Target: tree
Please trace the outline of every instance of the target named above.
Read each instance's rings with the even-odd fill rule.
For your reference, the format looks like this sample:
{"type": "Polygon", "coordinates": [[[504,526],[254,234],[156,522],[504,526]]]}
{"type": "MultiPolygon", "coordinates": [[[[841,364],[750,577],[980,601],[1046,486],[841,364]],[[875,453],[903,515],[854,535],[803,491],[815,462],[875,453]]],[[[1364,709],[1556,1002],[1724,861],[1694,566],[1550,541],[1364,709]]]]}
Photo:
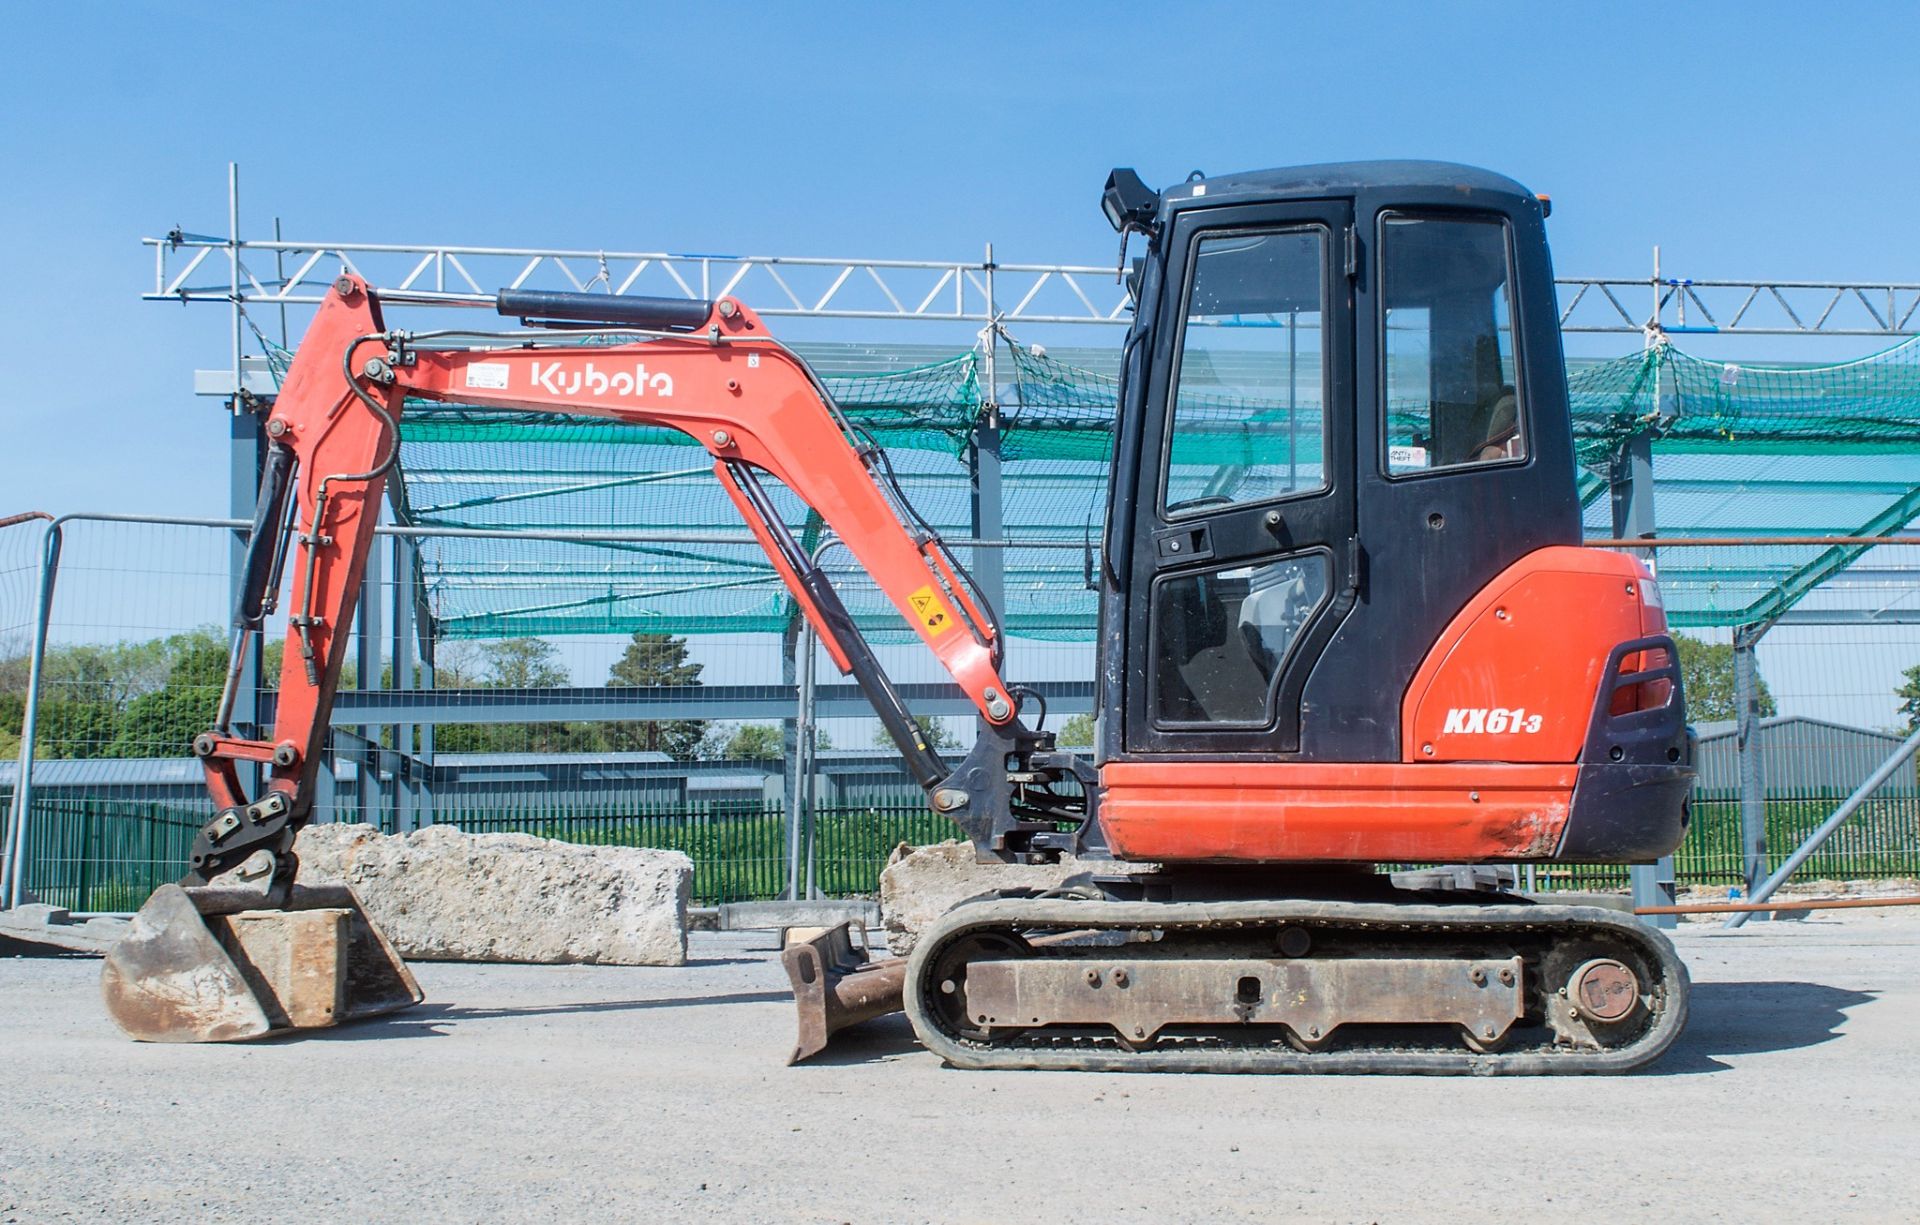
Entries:
{"type": "Polygon", "coordinates": [[[161,757],[187,754],[193,738],[213,725],[228,666],[228,646],[210,633],[196,641],[179,645],[162,687],[133,698],[126,705],[115,734],[102,755],[113,757],[161,757]]]}
{"type": "MultiPolygon", "coordinates": [[[[51,697],[41,699],[36,716],[36,755],[47,758],[84,759],[121,755],[114,747],[122,728],[122,713],[106,702],[51,697]]],[[[16,733],[10,738],[15,756],[19,751],[19,731],[24,725],[24,699],[20,697],[17,716],[9,721],[16,733]]],[[[150,755],[173,755],[162,749],[150,755]]],[[[196,735],[204,726],[189,734],[196,735]]]]}
{"type": "Polygon", "coordinates": [[[1903,672],[1903,683],[1894,693],[1902,700],[1899,709],[1905,720],[1904,732],[1908,734],[1920,729],[1920,663],[1903,672]]]}
{"type": "MultiPolygon", "coordinates": [[[[928,747],[932,749],[960,748],[960,739],[946,727],[944,722],[933,716],[914,716],[915,720],[928,747]]],[[[875,733],[874,744],[880,747],[894,747],[894,742],[883,724],[875,733]]]]}
{"type": "Polygon", "coordinates": [[[510,688],[546,688],[564,686],[570,679],[566,668],[557,661],[558,650],[550,643],[540,638],[515,638],[486,642],[479,647],[486,671],[486,683],[489,687],[510,688]]]}
{"type": "MultiPolygon", "coordinates": [[[[1734,675],[1734,654],[1732,644],[1707,642],[1684,635],[1674,635],[1678,647],[1688,718],[1695,722],[1735,720],[1738,716],[1734,675]]],[[[1778,710],[1765,682],[1758,674],[1756,661],[1756,683],[1760,716],[1770,718],[1778,710]]]]}
{"type": "Polygon", "coordinates": [[[722,759],[760,761],[779,760],[784,757],[784,736],[782,727],[775,724],[749,724],[738,725],[727,740],[719,755],[722,759]]]}
{"type": "MultiPolygon", "coordinates": [[[[703,665],[690,660],[686,638],[657,633],[635,632],[621,657],[610,669],[607,687],[698,686],[703,665]]],[[[611,747],[624,751],[661,751],[680,761],[696,759],[707,739],[709,726],[706,720],[686,719],[678,720],[626,721],[609,724],[605,730],[611,747]]]]}
{"type": "Polygon", "coordinates": [[[27,685],[31,664],[29,639],[23,634],[12,634],[0,639],[0,693],[24,692],[27,685]]]}
{"type": "MultiPolygon", "coordinates": [[[[776,724],[749,724],[736,725],[714,756],[726,760],[768,761],[784,759],[784,728],[776,724]]],[[[815,729],[815,750],[832,749],[831,738],[826,732],[815,729]]]]}
{"type": "MultiPolygon", "coordinates": [[[[36,719],[36,754],[42,758],[84,759],[107,756],[119,729],[119,711],[105,702],[50,696],[39,701],[36,719]]],[[[25,686],[18,692],[0,691],[0,761],[18,758],[25,721],[25,686]]]]}
{"type": "Polygon", "coordinates": [[[1095,741],[1095,721],[1091,714],[1075,714],[1066,719],[1057,736],[1057,743],[1063,746],[1078,747],[1091,747],[1095,741]]]}
{"type": "MultiPolygon", "coordinates": [[[[569,684],[569,673],[558,657],[559,652],[551,643],[539,638],[514,638],[481,643],[477,651],[481,675],[470,683],[452,657],[436,671],[436,684],[444,688],[551,688],[569,684]]],[[[436,733],[437,752],[532,752],[565,753],[604,751],[608,744],[599,724],[554,722],[530,724],[444,724],[436,733]]]]}
{"type": "MultiPolygon", "coordinates": [[[[210,726],[224,679],[228,647],[223,632],[211,626],[159,638],[107,644],[87,643],[49,646],[42,661],[40,697],[36,713],[36,753],[45,758],[81,759],[108,756],[170,756],[185,753],[192,737],[210,726]]],[[[24,649],[10,650],[0,664],[0,751],[18,753],[30,661],[24,649]]]]}

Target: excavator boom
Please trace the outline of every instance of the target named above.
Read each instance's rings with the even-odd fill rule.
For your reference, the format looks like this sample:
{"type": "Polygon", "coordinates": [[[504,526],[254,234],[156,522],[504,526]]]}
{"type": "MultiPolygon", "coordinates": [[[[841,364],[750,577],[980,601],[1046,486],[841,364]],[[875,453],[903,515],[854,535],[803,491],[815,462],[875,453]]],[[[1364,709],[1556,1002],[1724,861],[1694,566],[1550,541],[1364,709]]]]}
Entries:
{"type": "MultiPolygon", "coordinates": [[[[1034,772],[1068,774],[1050,739],[1019,724],[1016,691],[1000,675],[998,629],[962,566],[898,492],[881,451],[848,423],[802,359],[770,337],[755,313],[731,298],[710,303],[505,291],[494,302],[500,313],[534,317],[567,330],[412,334],[386,328],[377,296],[356,276],[341,275],[311,324],[264,423],[270,445],[235,624],[234,657],[217,725],[194,741],[217,811],[194,842],[187,878],[164,899],[167,924],[155,912],[109,964],[107,998],[139,1036],[253,1036],[274,1028],[264,999],[232,1004],[248,976],[226,965],[250,956],[232,932],[260,930],[265,915],[314,909],[314,892],[295,888],[295,836],[312,815],[316,781],[355,606],[409,398],[612,420],[685,432],[711,454],[715,474],[835,664],[859,683],[929,800],[993,852],[1019,856],[1030,839],[1059,838],[1058,821],[1078,797],[1048,795],[1040,813],[1023,814],[1010,775],[1031,795],[1034,772]],[[955,769],[931,747],[821,568],[793,536],[763,483],[770,477],[819,514],[974,704],[984,733],[974,756],[955,769]],[[264,632],[290,566],[288,633],[274,729],[264,740],[235,736],[227,722],[249,635],[264,632]],[[254,924],[225,920],[237,902],[210,882],[236,869],[264,883],[254,924]],[[174,1008],[181,983],[215,961],[225,986],[206,1007],[174,1008]],[[244,793],[242,763],[267,770],[261,795],[244,793]],[[580,325],[599,325],[598,343],[584,343],[580,325]],[[208,931],[185,921],[199,907],[208,931]]],[[[357,938],[341,943],[384,967],[377,974],[340,972],[342,980],[392,982],[405,972],[355,902],[344,919],[357,938]]],[[[328,1017],[366,1012],[347,997],[328,1017]]]]}
{"type": "Polygon", "coordinates": [[[284,835],[308,818],[318,760],[387,473],[393,465],[407,398],[608,419],[683,431],[712,455],[714,472],[836,665],[863,687],[914,776],[940,810],[964,821],[974,798],[962,786],[942,787],[955,773],[925,738],[832,587],[776,511],[764,481],[770,477],[820,515],[975,706],[985,727],[1019,738],[1016,692],[999,674],[997,628],[956,559],[895,490],[880,452],[841,415],[804,361],[769,336],[754,312],[730,298],[696,311],[683,301],[598,299],[583,295],[502,293],[498,309],[570,322],[595,313],[609,330],[622,318],[654,325],[618,328],[623,343],[582,344],[579,331],[413,334],[386,330],[375,295],[355,277],[341,276],[321,308],[266,419],[270,458],[236,632],[258,630],[291,545],[290,645],[284,659],[276,726],[268,740],[245,740],[218,726],[195,743],[221,810],[193,851],[192,870],[204,881],[263,847],[285,855],[284,835]],[[237,762],[270,766],[267,795],[251,801],[240,792],[237,762]]]}

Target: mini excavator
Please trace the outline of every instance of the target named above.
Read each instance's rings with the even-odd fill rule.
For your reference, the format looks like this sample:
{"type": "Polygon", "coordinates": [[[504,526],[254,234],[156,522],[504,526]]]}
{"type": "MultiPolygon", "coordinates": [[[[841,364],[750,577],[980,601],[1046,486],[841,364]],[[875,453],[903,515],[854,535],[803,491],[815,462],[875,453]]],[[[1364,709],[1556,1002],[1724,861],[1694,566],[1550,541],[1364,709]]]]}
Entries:
{"type": "Polygon", "coordinates": [[[1126,245],[1137,236],[1100,571],[1096,750],[1090,760],[1059,748],[1037,695],[1003,676],[1004,631],[959,560],[902,494],[884,452],[842,413],[815,374],[744,303],[508,290],[476,301],[522,322],[509,332],[395,331],[382,309],[409,300],[342,274],[313,319],[264,422],[269,445],[218,723],[194,742],[217,811],[196,839],[186,879],[157,891],[105,967],[109,1009],[136,1038],[233,1040],[407,1007],[420,989],[349,891],[299,883],[293,839],[309,817],[348,630],[408,397],[669,427],[693,438],[835,665],[860,685],[933,810],[951,819],[983,860],[1041,864],[1072,855],[1086,871],[1058,889],[994,894],[959,904],[922,934],[910,958],[871,962],[830,938],[788,949],[807,1053],[843,1024],[903,1006],[924,1045],[960,1068],[1555,1074],[1630,1070],[1659,1056],[1685,1023],[1689,979],[1665,937],[1620,912],[1469,891],[1396,888],[1384,865],[1646,862],[1678,845],[1694,774],[1678,664],[1652,569],[1637,557],[1584,547],[1543,199],[1498,174],[1442,163],[1373,161],[1193,179],[1158,193],[1127,169],[1108,178],[1102,208],[1126,245]],[[957,762],[931,747],[856,623],[775,507],[769,477],[821,516],[979,712],[977,743],[957,762]],[[274,734],[246,740],[229,727],[242,649],[268,626],[283,587],[291,587],[274,734]],[[241,764],[264,771],[264,791],[245,794],[241,764]]]}

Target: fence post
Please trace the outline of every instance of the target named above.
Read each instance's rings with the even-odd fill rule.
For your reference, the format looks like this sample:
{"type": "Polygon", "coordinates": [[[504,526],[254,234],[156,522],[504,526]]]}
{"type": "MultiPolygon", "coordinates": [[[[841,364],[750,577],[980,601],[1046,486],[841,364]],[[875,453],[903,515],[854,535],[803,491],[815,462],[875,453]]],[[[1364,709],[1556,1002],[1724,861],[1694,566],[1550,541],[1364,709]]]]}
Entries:
{"type": "Polygon", "coordinates": [[[800,819],[795,836],[795,848],[790,889],[793,898],[813,897],[813,867],[815,856],[815,807],[817,780],[815,757],[817,746],[817,704],[816,665],[817,647],[810,624],[803,635],[803,652],[800,659],[800,694],[798,736],[800,754],[799,781],[800,800],[796,811],[800,819]],[[801,866],[800,848],[804,847],[805,886],[800,885],[801,866]]]}
{"type": "MultiPolygon", "coordinates": [[[[995,298],[993,246],[987,244],[985,272],[988,324],[981,332],[982,371],[980,415],[970,433],[967,454],[969,478],[971,533],[973,539],[999,541],[1005,539],[1001,443],[1001,407],[999,400],[997,351],[1001,335],[995,298]]],[[[970,568],[994,617],[1005,608],[1004,589],[1005,559],[1000,549],[973,550],[970,568]]]]}
{"type": "MultiPolygon", "coordinates": [[[[393,688],[397,690],[415,690],[413,605],[414,563],[412,538],[395,535],[392,539],[394,558],[392,643],[393,688]]],[[[414,724],[402,723],[390,728],[397,754],[393,793],[395,810],[394,833],[405,833],[416,827],[414,724]]]]}
{"type": "Polygon", "coordinates": [[[21,734],[22,738],[5,861],[0,863],[0,884],[6,885],[3,900],[7,907],[18,907],[22,901],[26,871],[27,827],[30,819],[37,716],[50,616],[62,543],[62,520],[54,519],[46,528],[32,642],[29,674],[21,734]]]}
{"type": "Polygon", "coordinates": [[[79,912],[93,911],[91,896],[93,879],[92,865],[95,846],[95,831],[109,813],[105,805],[97,809],[92,805],[82,805],[79,810],[80,822],[76,877],[75,903],[72,909],[79,912]]]}
{"type": "Polygon", "coordinates": [[[796,604],[783,632],[782,649],[782,683],[796,686],[796,713],[792,719],[783,720],[783,819],[788,875],[784,894],[789,901],[798,899],[798,842],[800,823],[800,792],[804,776],[800,748],[810,718],[806,695],[799,687],[799,653],[813,650],[811,630],[796,604]]]}
{"type": "Polygon", "coordinates": [[[1767,876],[1767,814],[1765,774],[1761,742],[1761,710],[1756,653],[1757,645],[1768,627],[1764,624],[1735,627],[1733,638],[1733,663],[1735,694],[1736,739],[1742,839],[1742,871],[1744,892],[1751,897],[1767,876]]]}
{"type": "MultiPolygon", "coordinates": [[[[427,722],[418,725],[420,776],[416,826],[436,824],[434,788],[436,724],[427,722]]],[[[423,610],[416,610],[420,647],[421,688],[432,690],[438,687],[434,659],[435,649],[430,620],[423,610]]]]}

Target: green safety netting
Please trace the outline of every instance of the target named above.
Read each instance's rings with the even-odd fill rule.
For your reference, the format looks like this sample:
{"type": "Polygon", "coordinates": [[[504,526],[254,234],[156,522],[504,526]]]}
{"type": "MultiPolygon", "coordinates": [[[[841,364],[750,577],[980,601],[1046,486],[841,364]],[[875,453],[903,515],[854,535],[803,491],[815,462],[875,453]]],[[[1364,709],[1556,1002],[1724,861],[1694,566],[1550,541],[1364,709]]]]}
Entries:
{"type": "MultiPolygon", "coordinates": [[[[1608,479],[1614,453],[1635,433],[1651,432],[1660,534],[1744,537],[1887,533],[1920,515],[1920,340],[1862,360],[1828,367],[1761,367],[1701,360],[1666,345],[1612,360],[1571,363],[1569,377],[1588,535],[1612,534],[1608,479]]],[[[408,405],[395,499],[401,520],[418,525],[537,530],[738,533],[741,527],[701,448],[673,431],[425,403],[408,405]]],[[[782,630],[793,612],[765,558],[751,545],[434,540],[422,543],[420,582],[442,638],[654,631],[680,634],[782,630]]],[[[1105,495],[1117,352],[1043,349],[1003,340],[991,373],[1002,415],[1003,532],[1032,546],[1005,550],[1006,626],[1016,636],[1085,640],[1095,632],[1094,600],[1084,584],[1105,495]]],[[[910,500],[942,532],[964,537],[974,530],[969,437],[987,402],[988,355],[913,346],[799,345],[848,415],[886,448],[910,500]]],[[[1772,617],[1857,560],[1858,549],[1732,546],[1701,550],[1663,549],[1659,561],[1671,619],[1681,626],[1737,626],[1772,617]]],[[[1216,471],[1222,459],[1317,472],[1319,438],[1285,428],[1314,406],[1288,376],[1225,360],[1193,397],[1198,430],[1194,470],[1216,471]]],[[[851,573],[842,590],[854,614],[877,637],[905,636],[899,616],[851,573]]],[[[776,489],[776,503],[810,545],[821,537],[798,502],[776,489]]]]}
{"type": "MultiPolygon", "coordinates": [[[[1830,535],[1875,536],[1898,532],[1920,515],[1920,338],[1859,360],[1824,366],[1761,366],[1699,359],[1664,343],[1638,355],[1571,368],[1569,382],[1589,536],[1612,535],[1611,508],[1603,494],[1612,456],[1636,432],[1650,435],[1659,535],[1764,539],[1775,543],[1660,550],[1658,560],[1670,620],[1681,626],[1738,626],[1765,622],[1808,599],[1833,608],[1848,601],[1847,584],[1829,581],[1847,571],[1856,581],[1859,599],[1872,602],[1873,583],[1860,561],[1867,548],[1785,544],[1781,538],[1830,535]]],[[[1891,566],[1912,566],[1913,549],[1885,558],[1891,566]]]]}

